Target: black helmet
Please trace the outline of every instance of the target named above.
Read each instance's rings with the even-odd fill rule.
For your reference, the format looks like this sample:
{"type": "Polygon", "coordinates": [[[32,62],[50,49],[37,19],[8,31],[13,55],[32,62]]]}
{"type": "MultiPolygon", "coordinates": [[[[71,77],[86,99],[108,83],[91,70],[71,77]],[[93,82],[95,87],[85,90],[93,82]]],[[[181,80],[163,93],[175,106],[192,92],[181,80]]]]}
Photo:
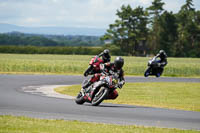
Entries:
{"type": "Polygon", "coordinates": [[[121,57],[116,57],[115,62],[114,60],[114,64],[117,69],[121,69],[123,67],[124,63],[124,59],[121,57]]]}
{"type": "Polygon", "coordinates": [[[159,56],[162,60],[163,59],[167,58],[167,55],[165,51],[164,50],[160,50],[159,52],[159,56]]]}
{"type": "Polygon", "coordinates": [[[104,63],[109,62],[110,62],[110,58],[109,51],[110,50],[106,49],[102,52],[102,58],[104,61],[104,63]]]}
{"type": "Polygon", "coordinates": [[[102,52],[105,54],[109,54],[109,50],[107,49],[106,49],[102,52]]]}

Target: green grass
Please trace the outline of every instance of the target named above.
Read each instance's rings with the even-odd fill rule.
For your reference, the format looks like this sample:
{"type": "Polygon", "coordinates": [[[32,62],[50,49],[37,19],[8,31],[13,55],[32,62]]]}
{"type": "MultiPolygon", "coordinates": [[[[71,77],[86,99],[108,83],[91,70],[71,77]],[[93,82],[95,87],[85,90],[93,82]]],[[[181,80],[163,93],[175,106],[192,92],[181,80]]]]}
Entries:
{"type": "MultiPolygon", "coordinates": [[[[142,106],[159,107],[164,108],[177,109],[193,111],[200,111],[200,83],[184,83],[170,82],[172,83],[166,82],[157,83],[126,83],[122,89],[118,89],[119,95],[118,99],[113,100],[109,100],[105,102],[121,104],[138,105],[142,106]]],[[[69,95],[73,96],[76,96],[79,91],[81,86],[79,85],[72,85],[74,86],[70,86],[57,88],[55,90],[60,93],[69,95]]]]}
{"type": "Polygon", "coordinates": [[[0,133],[98,133],[131,133],[129,132],[138,133],[199,133],[199,131],[191,130],[170,129],[165,128],[147,127],[127,125],[122,125],[106,124],[92,123],[76,121],[53,120],[38,119],[25,117],[4,116],[0,116],[0,133]]]}
{"type": "MultiPolygon", "coordinates": [[[[83,74],[83,72],[87,69],[90,59],[94,56],[82,55],[44,55],[16,54],[0,54],[0,73],[30,73],[61,74],[83,74]]],[[[200,77],[200,59],[198,58],[169,58],[168,60],[168,64],[163,74],[165,76],[172,76],[193,77],[200,77]]],[[[126,75],[138,75],[143,76],[147,63],[150,58],[148,57],[130,57],[126,56],[128,57],[124,57],[125,61],[124,70],[126,75]]],[[[115,56],[112,56],[112,61],[114,60],[115,56]]]]}
{"type": "MultiPolygon", "coordinates": [[[[184,77],[195,76],[199,77],[200,75],[200,59],[198,58],[168,58],[168,63],[166,67],[165,68],[163,75],[166,76],[179,76],[184,77]]],[[[146,66],[149,59],[152,59],[149,57],[125,57],[126,65],[125,63],[124,69],[126,73],[126,74],[133,75],[143,75],[144,72],[147,66],[146,66]]]]}
{"type": "Polygon", "coordinates": [[[68,74],[81,74],[88,66],[88,62],[90,59],[90,57],[88,56],[68,55],[33,55],[13,54],[0,54],[0,72],[7,73],[5,72],[12,73],[47,73],[68,74]]]}

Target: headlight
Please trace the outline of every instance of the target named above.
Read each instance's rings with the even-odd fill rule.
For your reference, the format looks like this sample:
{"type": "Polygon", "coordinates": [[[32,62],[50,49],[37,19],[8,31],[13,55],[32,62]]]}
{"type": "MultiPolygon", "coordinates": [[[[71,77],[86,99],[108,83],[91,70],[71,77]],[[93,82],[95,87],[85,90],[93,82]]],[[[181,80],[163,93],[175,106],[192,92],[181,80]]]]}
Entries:
{"type": "Polygon", "coordinates": [[[117,84],[118,82],[118,80],[117,79],[113,79],[112,82],[113,84],[117,84]]]}

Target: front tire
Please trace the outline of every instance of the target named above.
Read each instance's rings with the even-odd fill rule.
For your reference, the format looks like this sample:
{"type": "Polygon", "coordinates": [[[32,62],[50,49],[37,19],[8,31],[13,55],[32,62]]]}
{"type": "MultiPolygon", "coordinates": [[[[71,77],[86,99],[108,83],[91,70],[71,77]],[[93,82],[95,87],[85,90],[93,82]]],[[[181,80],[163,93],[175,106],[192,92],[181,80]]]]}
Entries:
{"type": "Polygon", "coordinates": [[[148,67],[145,72],[144,75],[146,77],[148,77],[150,74],[150,69],[152,68],[148,67]]]}
{"type": "Polygon", "coordinates": [[[101,88],[97,94],[95,94],[95,97],[93,99],[91,104],[93,105],[91,106],[97,106],[108,96],[108,92],[109,92],[107,88],[102,88],[102,90],[101,88]]]}
{"type": "Polygon", "coordinates": [[[77,95],[77,96],[75,100],[76,103],[81,105],[81,103],[82,105],[85,101],[84,97],[81,92],[77,95]]]}

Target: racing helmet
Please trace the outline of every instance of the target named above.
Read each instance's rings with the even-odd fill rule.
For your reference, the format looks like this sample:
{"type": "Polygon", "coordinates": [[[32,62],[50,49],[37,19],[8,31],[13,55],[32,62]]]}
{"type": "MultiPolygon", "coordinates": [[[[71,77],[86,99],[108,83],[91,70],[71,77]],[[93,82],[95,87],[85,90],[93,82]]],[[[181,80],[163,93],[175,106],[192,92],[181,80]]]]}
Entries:
{"type": "Polygon", "coordinates": [[[164,50],[160,50],[159,52],[159,56],[162,60],[163,59],[167,58],[167,55],[165,51],[164,50]]]}
{"type": "Polygon", "coordinates": [[[121,69],[123,67],[124,63],[124,59],[121,57],[116,57],[115,62],[114,60],[114,64],[117,69],[121,69]]]}
{"type": "Polygon", "coordinates": [[[108,49],[105,49],[102,54],[102,58],[104,62],[104,63],[109,62],[110,62],[110,58],[109,51],[108,49]]]}

